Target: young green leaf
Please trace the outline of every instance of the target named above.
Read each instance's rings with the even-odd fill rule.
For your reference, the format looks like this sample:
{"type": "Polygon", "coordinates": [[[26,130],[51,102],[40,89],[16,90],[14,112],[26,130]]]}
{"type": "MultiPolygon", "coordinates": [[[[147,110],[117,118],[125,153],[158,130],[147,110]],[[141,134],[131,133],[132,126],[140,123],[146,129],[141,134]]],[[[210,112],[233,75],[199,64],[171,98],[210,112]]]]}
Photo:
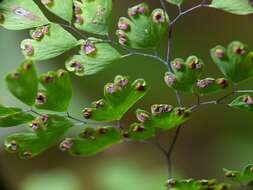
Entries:
{"type": "Polygon", "coordinates": [[[251,163],[249,166],[248,164],[245,168],[244,167],[242,171],[237,171],[233,170],[223,169],[225,173],[225,176],[231,180],[239,183],[243,184],[253,181],[253,166],[251,163]]]}
{"type": "Polygon", "coordinates": [[[8,136],[5,141],[5,148],[8,152],[13,153],[18,153],[21,159],[28,159],[36,156],[58,142],[66,132],[70,128],[74,125],[68,120],[60,116],[54,115],[46,115],[35,119],[30,126],[33,131],[34,132],[19,133],[8,136]]]}
{"type": "Polygon", "coordinates": [[[196,180],[192,179],[182,180],[169,179],[167,182],[168,189],[171,190],[225,190],[229,189],[230,185],[223,183],[218,183],[215,179],[205,180],[196,180]]]}
{"type": "Polygon", "coordinates": [[[35,60],[45,60],[56,57],[78,45],[77,40],[77,39],[59,25],[50,23],[52,24],[44,26],[31,31],[31,35],[32,39],[26,39],[21,42],[21,48],[23,53],[28,59],[35,60]]]}
{"type": "Polygon", "coordinates": [[[146,140],[151,138],[156,135],[155,134],[156,131],[154,127],[150,126],[143,126],[142,123],[134,123],[130,125],[127,131],[124,131],[123,134],[126,137],[124,138],[131,139],[137,141],[141,141],[146,140]]]}
{"type": "Polygon", "coordinates": [[[175,5],[181,5],[183,2],[183,0],[166,0],[167,2],[175,5]]]}
{"type": "Polygon", "coordinates": [[[167,31],[169,22],[168,15],[161,9],[155,9],[151,14],[148,6],[145,2],[140,4],[133,7],[128,10],[128,14],[130,18],[121,17],[119,20],[118,25],[117,35],[119,39],[120,44],[128,46],[132,48],[141,49],[148,49],[156,47],[159,42],[160,42],[164,35],[167,31]]]}
{"type": "Polygon", "coordinates": [[[61,151],[68,151],[71,155],[86,156],[90,156],[102,151],[111,146],[118,143],[122,141],[122,136],[120,132],[116,129],[112,127],[97,127],[96,129],[92,128],[87,128],[81,133],[79,138],[74,138],[72,139],[68,138],[63,141],[60,146],[61,151]]]}
{"type": "Polygon", "coordinates": [[[212,3],[208,6],[215,8],[223,10],[234,14],[243,15],[252,14],[253,12],[253,4],[252,0],[212,0],[212,3]]]}
{"type": "Polygon", "coordinates": [[[2,105],[0,105],[0,127],[12,127],[23,124],[27,123],[33,120],[34,118],[35,117],[25,111],[21,110],[20,108],[10,107],[6,107],[2,105]]]}
{"type": "Polygon", "coordinates": [[[167,72],[165,75],[165,79],[164,77],[165,82],[168,86],[177,90],[188,92],[192,92],[194,91],[194,87],[200,77],[202,73],[203,64],[202,60],[201,60],[195,56],[189,56],[186,61],[180,58],[175,59],[171,64],[173,71],[174,72],[167,72]]]}
{"type": "Polygon", "coordinates": [[[118,51],[111,46],[107,43],[105,43],[101,40],[92,38],[89,38],[88,40],[80,42],[82,45],[81,44],[81,49],[79,53],[79,55],[75,55],[71,57],[71,58],[67,60],[65,65],[67,70],[74,73],[78,76],[91,75],[96,73],[102,70],[107,67],[112,63],[117,60],[120,59],[121,56],[118,51]]]}
{"type": "Polygon", "coordinates": [[[14,72],[8,75],[7,74],[6,80],[7,86],[9,90],[13,95],[24,103],[30,106],[32,106],[35,102],[37,92],[38,88],[38,82],[36,70],[33,63],[29,60],[26,60],[22,62],[20,67],[14,72]]]}
{"type": "Polygon", "coordinates": [[[155,129],[157,128],[165,130],[171,129],[181,125],[189,118],[189,111],[184,108],[174,108],[170,105],[163,104],[157,105],[159,104],[154,104],[156,105],[151,106],[151,113],[147,112],[143,110],[137,110],[136,113],[137,119],[141,122],[139,123],[135,123],[130,126],[128,132],[129,138],[136,140],[143,140],[147,139],[151,137],[155,134],[155,129]]]}
{"type": "Polygon", "coordinates": [[[44,74],[40,77],[40,81],[42,85],[44,88],[38,91],[35,105],[38,109],[43,109],[55,111],[62,112],[67,110],[72,96],[72,88],[71,83],[68,72],[67,72],[63,70],[58,70],[57,72],[51,71],[47,72],[49,73],[44,74]]]}
{"type": "Polygon", "coordinates": [[[198,80],[194,89],[195,93],[203,95],[208,93],[212,93],[220,91],[226,89],[229,85],[229,81],[227,79],[223,78],[213,79],[215,78],[206,78],[204,79],[198,80]]]}
{"type": "Polygon", "coordinates": [[[229,106],[240,109],[248,111],[251,111],[252,113],[253,109],[253,101],[250,95],[243,95],[238,97],[230,103],[229,106]]]}
{"type": "Polygon", "coordinates": [[[218,67],[225,76],[229,79],[236,83],[247,79],[253,76],[253,51],[250,52],[245,44],[242,43],[237,41],[234,41],[229,44],[227,49],[221,46],[217,46],[212,49],[211,50],[211,56],[213,60],[218,67]]]}
{"type": "Polygon", "coordinates": [[[12,30],[19,30],[32,28],[48,24],[49,22],[47,19],[40,10],[38,6],[31,0],[2,0],[0,3],[0,15],[2,15],[0,21],[0,26],[2,26],[7,29],[12,30]]]}
{"type": "Polygon", "coordinates": [[[64,0],[64,2],[61,0],[41,0],[41,1],[49,11],[53,12],[54,14],[67,21],[70,23],[72,19],[73,11],[73,0],[64,0]]]}
{"type": "Polygon", "coordinates": [[[22,111],[20,108],[12,107],[6,107],[0,104],[0,116],[6,116],[7,115],[16,113],[22,111]]]}
{"type": "Polygon", "coordinates": [[[91,33],[101,35],[108,35],[109,25],[111,20],[112,10],[112,0],[94,0],[90,1],[82,0],[82,2],[76,1],[74,1],[74,5],[75,23],[74,22],[75,27],[81,30],[91,33]]]}
{"type": "Polygon", "coordinates": [[[148,87],[146,83],[143,79],[138,79],[133,82],[129,81],[129,77],[116,76],[114,82],[106,84],[104,88],[104,99],[99,100],[92,103],[92,108],[86,108],[83,110],[83,114],[86,119],[90,119],[96,121],[105,122],[109,122],[113,121],[120,120],[125,113],[139,100],[147,93],[148,87]]]}

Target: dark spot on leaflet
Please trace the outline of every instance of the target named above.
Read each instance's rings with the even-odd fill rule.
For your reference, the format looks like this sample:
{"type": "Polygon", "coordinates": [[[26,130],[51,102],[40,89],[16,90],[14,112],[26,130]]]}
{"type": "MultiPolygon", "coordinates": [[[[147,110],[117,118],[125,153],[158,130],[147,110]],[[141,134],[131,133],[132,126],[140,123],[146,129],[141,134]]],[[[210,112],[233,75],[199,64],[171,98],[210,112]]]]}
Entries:
{"type": "Polygon", "coordinates": [[[145,130],[144,126],[140,125],[137,125],[133,127],[132,131],[135,132],[143,132],[145,130]]]}
{"type": "Polygon", "coordinates": [[[11,6],[11,11],[16,15],[22,17],[24,17],[31,20],[37,20],[41,19],[39,17],[34,15],[30,12],[24,8],[19,6],[13,6],[12,8],[11,6]]]}

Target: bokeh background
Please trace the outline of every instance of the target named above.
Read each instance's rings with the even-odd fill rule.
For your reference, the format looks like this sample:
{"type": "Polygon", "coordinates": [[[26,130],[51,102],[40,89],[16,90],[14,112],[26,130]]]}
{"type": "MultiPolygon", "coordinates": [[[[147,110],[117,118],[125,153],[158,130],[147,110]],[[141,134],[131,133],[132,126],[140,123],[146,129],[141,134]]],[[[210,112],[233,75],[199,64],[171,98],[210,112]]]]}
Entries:
{"type": "MultiPolygon", "coordinates": [[[[0,149],[0,176],[1,190],[59,190],[144,190],[165,189],[163,185],[167,177],[167,172],[165,159],[161,153],[154,147],[139,143],[125,143],[113,147],[92,157],[87,158],[71,157],[61,152],[56,148],[52,148],[36,158],[26,161],[18,159],[16,155],[11,155],[0,149]]],[[[175,177],[184,178],[214,178],[223,179],[222,167],[238,169],[247,163],[252,163],[253,139],[252,113],[243,112],[220,105],[211,105],[203,107],[192,114],[191,118],[186,124],[180,135],[173,156],[173,169],[175,177]]],[[[179,21],[174,30],[173,41],[173,57],[185,57],[194,54],[202,58],[206,62],[204,76],[218,77],[222,75],[210,59],[209,50],[216,45],[220,44],[225,45],[234,40],[239,40],[248,44],[253,48],[253,29],[252,22],[253,16],[238,16],[212,9],[203,8],[193,12],[179,21]]],[[[167,103],[175,105],[175,95],[162,81],[167,68],[156,61],[137,56],[116,62],[107,69],[94,76],[80,78],[72,75],[72,81],[74,88],[74,97],[70,109],[73,116],[80,117],[82,108],[103,95],[103,84],[112,80],[117,74],[128,75],[134,78],[144,78],[152,88],[145,98],[136,105],[126,115],[123,121],[125,126],[135,120],[134,111],[137,107],[149,109],[150,105],[157,103],[167,103]]],[[[28,31],[6,31],[0,27],[0,104],[25,107],[22,103],[18,102],[7,90],[3,79],[6,74],[15,69],[23,58],[19,48],[20,41],[28,36],[28,31]]],[[[118,17],[126,15],[127,8],[141,2],[147,2],[153,9],[160,6],[158,0],[114,0],[114,11],[111,35],[115,38],[115,30],[118,17]]],[[[69,52],[55,59],[36,63],[39,71],[41,72],[64,67],[64,61],[68,58],[69,52]]],[[[24,128],[0,129],[0,144],[2,144],[5,136],[24,128]]],[[[193,105],[196,100],[191,94],[183,94],[183,103],[187,106],[193,105]]],[[[161,141],[164,145],[168,145],[172,138],[173,130],[161,136],[161,141]]],[[[252,88],[252,79],[238,86],[242,89],[252,88]]],[[[200,1],[191,0],[184,3],[184,8],[190,7],[200,1]]],[[[168,6],[170,14],[173,18],[177,12],[176,7],[168,6]]],[[[221,97],[223,92],[203,98],[210,99],[221,97]]],[[[165,53],[165,44],[161,44],[160,53],[165,53]]]]}

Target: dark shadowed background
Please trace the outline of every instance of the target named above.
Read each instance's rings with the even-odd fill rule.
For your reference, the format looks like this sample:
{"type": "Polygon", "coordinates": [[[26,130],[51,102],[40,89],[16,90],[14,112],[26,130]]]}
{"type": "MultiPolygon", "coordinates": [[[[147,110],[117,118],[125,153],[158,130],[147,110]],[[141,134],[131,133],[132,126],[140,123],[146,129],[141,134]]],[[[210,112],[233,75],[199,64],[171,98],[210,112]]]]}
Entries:
{"type": "MultiPolygon", "coordinates": [[[[167,177],[165,157],[154,147],[138,143],[127,143],[118,145],[93,157],[85,158],[71,157],[54,148],[31,160],[27,161],[19,160],[16,155],[10,155],[4,151],[0,151],[0,179],[5,187],[0,187],[1,190],[44,190],[48,189],[75,190],[160,190],[164,189],[163,185],[167,177]]],[[[179,138],[173,157],[173,164],[174,174],[179,177],[192,178],[216,178],[223,179],[222,167],[239,168],[248,163],[252,163],[253,141],[252,113],[243,112],[220,105],[205,106],[193,113],[191,118],[186,124],[179,138]]],[[[226,45],[233,40],[239,40],[248,44],[253,48],[253,16],[238,16],[211,9],[203,8],[193,12],[179,21],[175,28],[173,38],[173,57],[185,57],[193,54],[202,58],[205,62],[205,76],[217,77],[222,76],[210,59],[209,50],[217,44],[226,45]]],[[[134,78],[144,78],[152,87],[148,95],[129,111],[123,121],[126,125],[135,120],[134,110],[138,107],[148,109],[153,103],[167,103],[175,105],[175,96],[171,90],[167,88],[162,80],[167,68],[156,61],[141,57],[135,56],[115,63],[109,68],[93,76],[79,78],[72,75],[72,81],[74,88],[74,96],[71,108],[72,115],[80,117],[82,108],[103,95],[103,84],[112,80],[116,74],[128,75],[134,78]]],[[[7,90],[3,79],[6,74],[16,68],[23,58],[19,46],[20,41],[28,36],[28,31],[6,31],[0,27],[0,103],[13,106],[17,105],[22,106],[7,90]]],[[[156,8],[160,5],[158,0],[114,0],[114,15],[111,34],[115,39],[115,30],[118,17],[126,15],[127,8],[140,2],[148,2],[152,8],[156,8]]],[[[69,54],[67,53],[55,59],[36,63],[40,72],[64,67],[64,63],[69,54]]],[[[183,103],[187,106],[194,104],[195,98],[190,94],[183,94],[183,103]]],[[[5,136],[20,129],[0,129],[0,143],[2,144],[5,136]]],[[[161,136],[161,142],[168,145],[171,140],[173,130],[161,136]]],[[[252,88],[252,80],[240,84],[242,89],[252,88]]],[[[182,7],[191,7],[199,1],[188,1],[182,7]]],[[[176,15],[176,7],[168,6],[172,17],[176,15]]],[[[160,54],[165,53],[165,44],[161,44],[160,54]]],[[[205,98],[210,99],[221,96],[221,94],[215,94],[205,98]]]]}

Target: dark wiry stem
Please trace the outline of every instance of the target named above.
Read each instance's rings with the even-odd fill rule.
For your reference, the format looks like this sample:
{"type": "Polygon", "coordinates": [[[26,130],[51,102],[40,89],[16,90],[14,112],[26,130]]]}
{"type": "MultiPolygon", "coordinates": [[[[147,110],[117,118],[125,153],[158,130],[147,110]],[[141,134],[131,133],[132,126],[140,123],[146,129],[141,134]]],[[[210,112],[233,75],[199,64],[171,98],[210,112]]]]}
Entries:
{"type": "Polygon", "coordinates": [[[165,12],[167,12],[166,5],[165,6],[165,1],[164,0],[160,0],[160,3],[165,12]]]}
{"type": "Polygon", "coordinates": [[[125,58],[131,56],[137,55],[145,57],[149,57],[157,60],[162,63],[162,64],[167,65],[167,62],[165,61],[160,57],[156,54],[149,54],[138,52],[131,52],[125,55],[121,56],[121,58],[125,58]]]}
{"type": "Polygon", "coordinates": [[[69,24],[70,25],[65,24],[61,24],[57,23],[58,24],[65,28],[67,28],[79,35],[81,38],[86,39],[87,39],[87,36],[78,30],[73,26],[69,24]]]}
{"type": "MultiPolygon", "coordinates": [[[[196,9],[207,6],[205,3],[206,3],[206,0],[203,0],[201,3],[185,11],[183,11],[181,10],[181,6],[178,6],[179,13],[177,17],[169,24],[168,45],[166,63],[167,61],[168,71],[173,72],[171,65],[171,57],[172,51],[171,53],[172,45],[172,41],[173,27],[176,22],[183,16],[187,14],[196,9]]],[[[168,151],[166,155],[168,165],[168,169],[169,177],[170,179],[172,176],[172,166],[171,159],[173,152],[175,146],[181,130],[182,126],[178,126],[175,133],[174,137],[168,151]]],[[[178,104],[178,106],[182,107],[183,105],[181,100],[180,93],[179,91],[175,91],[176,95],[176,99],[178,104]]],[[[162,3],[164,2],[161,0],[161,4],[162,3]]]]}
{"type": "MultiPolygon", "coordinates": [[[[83,125],[98,126],[105,126],[109,125],[110,126],[115,126],[115,127],[117,126],[113,123],[102,123],[88,122],[84,120],[79,119],[73,116],[68,112],[63,116],[62,117],[69,119],[73,121],[74,121],[78,122],[73,125],[83,125]]],[[[32,108],[31,109],[23,111],[21,112],[23,113],[27,113],[29,112],[34,114],[38,116],[42,116],[46,115],[44,113],[40,113],[32,108]]]]}
{"type": "Polygon", "coordinates": [[[171,158],[172,160],[172,154],[176,144],[178,138],[181,130],[182,126],[178,126],[180,127],[177,127],[174,137],[170,146],[167,154],[168,168],[169,178],[173,177],[172,176],[172,166],[171,161],[172,163],[171,158]]]}
{"type": "Polygon", "coordinates": [[[26,112],[30,112],[35,114],[39,116],[43,116],[44,115],[40,113],[31,108],[29,111],[26,112]]]}
{"type": "Polygon", "coordinates": [[[87,124],[87,122],[76,118],[72,116],[71,116],[69,112],[67,112],[67,118],[68,118],[75,121],[79,122],[83,124],[87,124]]]}
{"type": "Polygon", "coordinates": [[[204,7],[208,7],[208,4],[206,4],[206,0],[203,0],[201,3],[191,8],[184,11],[183,10],[182,12],[180,7],[180,11],[179,13],[174,20],[172,20],[170,24],[173,25],[180,19],[184,16],[193,11],[200,8],[204,7]]]}
{"type": "Polygon", "coordinates": [[[207,101],[204,102],[198,101],[198,103],[190,107],[189,109],[191,112],[203,105],[218,104],[223,104],[224,101],[228,98],[235,95],[235,94],[240,93],[253,93],[253,90],[234,90],[232,91],[227,94],[226,94],[223,96],[215,100],[207,101]]]}

